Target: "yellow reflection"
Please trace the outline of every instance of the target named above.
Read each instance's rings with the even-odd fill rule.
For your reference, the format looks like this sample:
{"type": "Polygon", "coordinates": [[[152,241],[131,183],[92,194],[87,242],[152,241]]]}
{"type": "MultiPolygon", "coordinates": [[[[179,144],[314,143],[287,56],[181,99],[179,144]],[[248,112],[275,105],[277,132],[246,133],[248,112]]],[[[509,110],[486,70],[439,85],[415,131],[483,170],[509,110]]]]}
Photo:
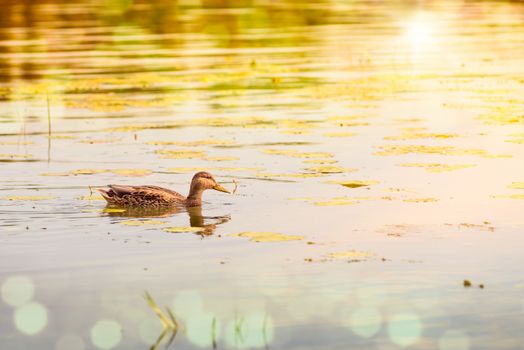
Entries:
{"type": "Polygon", "coordinates": [[[67,334],[59,338],[56,344],[55,350],[84,350],[85,348],[85,344],[81,337],[78,336],[73,334],[67,334]]]}
{"type": "Polygon", "coordinates": [[[97,347],[101,349],[110,349],[116,346],[120,343],[122,336],[122,328],[120,324],[116,321],[112,320],[100,320],[95,324],[91,330],[91,340],[93,344],[97,347]]]}
{"type": "Polygon", "coordinates": [[[33,335],[38,333],[44,329],[48,322],[48,317],[46,308],[42,305],[36,302],[32,302],[19,307],[15,311],[14,316],[14,320],[16,328],[21,332],[28,335],[33,335]]]}
{"type": "Polygon", "coordinates": [[[14,307],[23,305],[31,300],[34,294],[34,285],[32,281],[28,277],[24,276],[15,276],[9,278],[5,280],[1,287],[1,295],[4,302],[9,305],[14,307]]]}
{"type": "Polygon", "coordinates": [[[422,326],[419,317],[414,314],[407,313],[403,314],[399,314],[395,315],[389,320],[388,325],[388,333],[391,341],[396,344],[403,347],[408,346],[418,341],[420,337],[422,330],[422,326]]]}
{"type": "Polygon", "coordinates": [[[458,330],[452,330],[450,331],[446,331],[443,335],[439,340],[438,345],[439,343],[439,350],[469,350],[469,339],[467,335],[463,332],[458,330]]]}

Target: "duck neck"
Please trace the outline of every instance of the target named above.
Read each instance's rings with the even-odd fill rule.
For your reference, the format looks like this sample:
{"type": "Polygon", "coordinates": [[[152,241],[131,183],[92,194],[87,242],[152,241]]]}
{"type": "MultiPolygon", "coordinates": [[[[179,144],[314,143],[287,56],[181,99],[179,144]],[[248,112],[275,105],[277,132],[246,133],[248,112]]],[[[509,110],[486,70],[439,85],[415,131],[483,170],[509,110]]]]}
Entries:
{"type": "Polygon", "coordinates": [[[202,199],[203,189],[199,187],[195,186],[191,186],[191,188],[188,196],[186,200],[188,206],[200,206],[202,203],[202,199]]]}

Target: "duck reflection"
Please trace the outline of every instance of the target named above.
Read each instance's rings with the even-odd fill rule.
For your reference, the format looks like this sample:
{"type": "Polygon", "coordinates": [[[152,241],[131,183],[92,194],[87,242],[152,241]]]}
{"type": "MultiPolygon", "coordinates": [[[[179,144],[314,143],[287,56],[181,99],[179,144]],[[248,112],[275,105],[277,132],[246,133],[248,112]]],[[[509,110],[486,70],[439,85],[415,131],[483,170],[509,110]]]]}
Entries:
{"type": "Polygon", "coordinates": [[[202,213],[202,207],[200,206],[182,208],[184,207],[158,207],[154,208],[134,207],[117,207],[107,205],[105,212],[109,217],[138,218],[161,218],[173,216],[185,211],[189,217],[189,223],[191,227],[195,227],[202,228],[202,230],[194,233],[203,236],[209,236],[213,234],[217,227],[217,226],[227,222],[231,219],[230,215],[216,216],[204,216],[202,213]]]}

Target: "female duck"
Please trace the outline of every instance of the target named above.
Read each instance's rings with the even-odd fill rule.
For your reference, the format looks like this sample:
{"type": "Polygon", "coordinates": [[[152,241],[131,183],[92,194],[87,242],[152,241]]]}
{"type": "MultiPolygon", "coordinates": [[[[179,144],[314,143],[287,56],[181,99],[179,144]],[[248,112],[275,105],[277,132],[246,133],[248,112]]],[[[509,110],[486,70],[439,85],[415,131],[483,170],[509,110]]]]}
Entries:
{"type": "Polygon", "coordinates": [[[193,176],[190,187],[189,195],[186,197],[174,191],[165,188],[154,186],[137,186],[115,185],[109,185],[110,190],[98,189],[98,190],[110,205],[121,206],[150,207],[185,205],[189,207],[201,206],[202,202],[202,195],[205,190],[212,189],[223,192],[229,193],[229,191],[217,183],[211,174],[207,172],[198,172],[193,176]]]}

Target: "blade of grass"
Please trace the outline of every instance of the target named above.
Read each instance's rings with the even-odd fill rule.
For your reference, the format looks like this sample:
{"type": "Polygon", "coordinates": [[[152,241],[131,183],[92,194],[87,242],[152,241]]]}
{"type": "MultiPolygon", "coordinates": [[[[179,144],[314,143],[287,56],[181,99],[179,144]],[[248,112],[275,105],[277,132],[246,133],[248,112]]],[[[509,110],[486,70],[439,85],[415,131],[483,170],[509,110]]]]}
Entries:
{"type": "Polygon", "coordinates": [[[164,313],[158,306],[154,301],[150,294],[146,291],[145,293],[145,297],[150,307],[155,313],[159,319],[162,324],[164,328],[169,328],[167,329],[176,330],[176,326],[170,318],[164,314],[164,313]]]}

